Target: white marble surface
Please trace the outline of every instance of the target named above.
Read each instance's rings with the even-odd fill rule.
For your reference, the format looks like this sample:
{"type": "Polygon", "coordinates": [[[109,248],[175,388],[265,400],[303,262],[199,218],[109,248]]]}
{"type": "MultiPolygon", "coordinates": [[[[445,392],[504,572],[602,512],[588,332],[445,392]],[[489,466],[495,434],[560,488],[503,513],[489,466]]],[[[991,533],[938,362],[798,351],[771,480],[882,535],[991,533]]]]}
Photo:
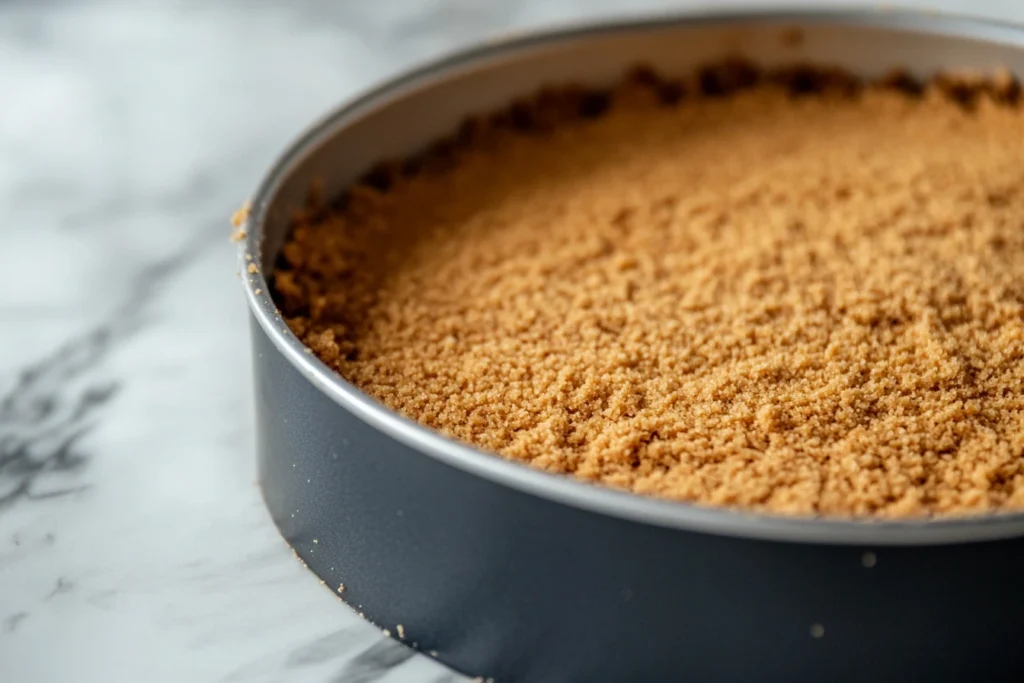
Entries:
{"type": "MultiPolygon", "coordinates": [[[[679,7],[681,2],[411,0],[379,2],[180,2],[0,0],[0,444],[0,682],[47,681],[344,681],[457,681],[461,677],[383,637],[339,602],[295,561],[269,520],[255,488],[246,314],[225,219],[247,195],[278,150],[310,120],[338,101],[422,58],[507,30],[573,18],[679,7]]],[[[1024,20],[1020,1],[913,3],[1024,20]]]]}

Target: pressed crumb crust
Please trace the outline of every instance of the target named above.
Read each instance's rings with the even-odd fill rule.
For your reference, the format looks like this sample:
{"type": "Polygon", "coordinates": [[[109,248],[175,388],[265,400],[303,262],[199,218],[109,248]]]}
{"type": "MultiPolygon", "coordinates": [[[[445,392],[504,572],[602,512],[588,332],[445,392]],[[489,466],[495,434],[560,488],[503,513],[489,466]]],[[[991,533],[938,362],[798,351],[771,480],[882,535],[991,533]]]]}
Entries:
{"type": "Polygon", "coordinates": [[[641,69],[608,94],[570,88],[547,90],[489,117],[468,121],[457,135],[416,160],[375,170],[331,208],[314,203],[297,219],[274,276],[274,295],[294,332],[341,375],[394,409],[451,436],[537,467],[642,494],[780,513],[895,517],[976,513],[1024,509],[1024,121],[1019,86],[1007,77],[984,80],[942,77],[922,85],[899,73],[867,86],[841,74],[799,67],[767,74],[735,61],[710,67],[685,80],[668,81],[641,69]]]}

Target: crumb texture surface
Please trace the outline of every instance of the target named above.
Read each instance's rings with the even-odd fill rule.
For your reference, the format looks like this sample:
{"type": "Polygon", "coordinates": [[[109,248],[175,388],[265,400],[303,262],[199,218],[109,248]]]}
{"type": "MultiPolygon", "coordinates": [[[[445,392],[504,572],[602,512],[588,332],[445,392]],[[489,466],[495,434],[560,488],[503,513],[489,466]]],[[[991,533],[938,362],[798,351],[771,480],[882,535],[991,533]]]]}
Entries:
{"type": "Polygon", "coordinates": [[[459,135],[418,160],[370,175],[333,208],[312,207],[297,219],[274,279],[274,295],[294,332],[341,375],[394,409],[453,437],[537,467],[641,494],[787,514],[896,517],[1024,510],[1024,117],[1013,82],[978,87],[940,79],[923,88],[897,75],[884,86],[855,87],[838,77],[807,93],[799,80],[767,79],[737,67],[673,83],[641,70],[609,95],[553,90],[462,127],[459,135]]]}

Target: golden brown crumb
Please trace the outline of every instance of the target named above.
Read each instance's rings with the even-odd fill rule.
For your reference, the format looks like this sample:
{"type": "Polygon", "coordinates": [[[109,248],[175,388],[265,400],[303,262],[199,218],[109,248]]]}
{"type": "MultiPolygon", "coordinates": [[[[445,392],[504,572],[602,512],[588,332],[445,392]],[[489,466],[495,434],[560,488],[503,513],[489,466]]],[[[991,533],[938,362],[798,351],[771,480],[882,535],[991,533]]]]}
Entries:
{"type": "Polygon", "coordinates": [[[344,592],[345,588],[344,584],[339,584],[337,591],[339,594],[344,592]]]}
{"type": "Polygon", "coordinates": [[[251,209],[251,203],[247,200],[241,207],[232,214],[231,221],[233,227],[238,228],[242,227],[247,220],[251,209]]]}
{"type": "Polygon", "coordinates": [[[403,625],[402,624],[398,624],[396,628],[397,634],[400,639],[404,639],[405,637],[405,630],[403,625]]]}
{"type": "Polygon", "coordinates": [[[805,32],[799,27],[789,27],[780,34],[781,43],[787,47],[794,48],[801,46],[805,40],[805,32]]]}
{"type": "Polygon", "coordinates": [[[371,175],[332,211],[308,212],[297,220],[274,278],[274,295],[292,331],[343,376],[396,410],[464,441],[546,470],[654,496],[779,513],[896,517],[1024,510],[1024,120],[1017,82],[948,76],[923,85],[901,71],[867,88],[839,72],[793,67],[766,76],[741,63],[728,63],[676,82],[641,69],[611,95],[547,90],[529,103],[465,125],[459,136],[405,167],[371,175]]]}
{"type": "Polygon", "coordinates": [[[308,567],[306,563],[296,550],[292,549],[293,556],[300,564],[304,568],[308,567]]]}
{"type": "Polygon", "coordinates": [[[232,214],[231,219],[231,224],[234,229],[230,239],[236,243],[246,238],[247,233],[244,227],[248,219],[251,207],[251,203],[247,201],[241,207],[232,214]]]}
{"type": "Polygon", "coordinates": [[[250,263],[247,268],[248,273],[252,274],[260,272],[258,268],[255,264],[251,263],[250,263]]]}

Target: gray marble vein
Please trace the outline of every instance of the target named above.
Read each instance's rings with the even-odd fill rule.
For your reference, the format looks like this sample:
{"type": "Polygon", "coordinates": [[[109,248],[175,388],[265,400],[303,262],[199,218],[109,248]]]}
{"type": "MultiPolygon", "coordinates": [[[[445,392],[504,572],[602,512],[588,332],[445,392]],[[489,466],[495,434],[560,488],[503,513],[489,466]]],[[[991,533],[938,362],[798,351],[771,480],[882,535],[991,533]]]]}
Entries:
{"type": "MultiPolygon", "coordinates": [[[[246,314],[227,237],[227,216],[246,198],[274,157],[297,132],[329,107],[416,62],[504,32],[576,19],[725,4],[671,0],[399,0],[367,3],[354,0],[194,0],[1,0],[0,5],[0,405],[0,682],[54,681],[453,682],[467,679],[381,635],[339,601],[296,561],[271,524],[254,484],[254,471],[246,314]]],[[[1024,20],[1019,0],[906,3],[1024,20]]]]}

